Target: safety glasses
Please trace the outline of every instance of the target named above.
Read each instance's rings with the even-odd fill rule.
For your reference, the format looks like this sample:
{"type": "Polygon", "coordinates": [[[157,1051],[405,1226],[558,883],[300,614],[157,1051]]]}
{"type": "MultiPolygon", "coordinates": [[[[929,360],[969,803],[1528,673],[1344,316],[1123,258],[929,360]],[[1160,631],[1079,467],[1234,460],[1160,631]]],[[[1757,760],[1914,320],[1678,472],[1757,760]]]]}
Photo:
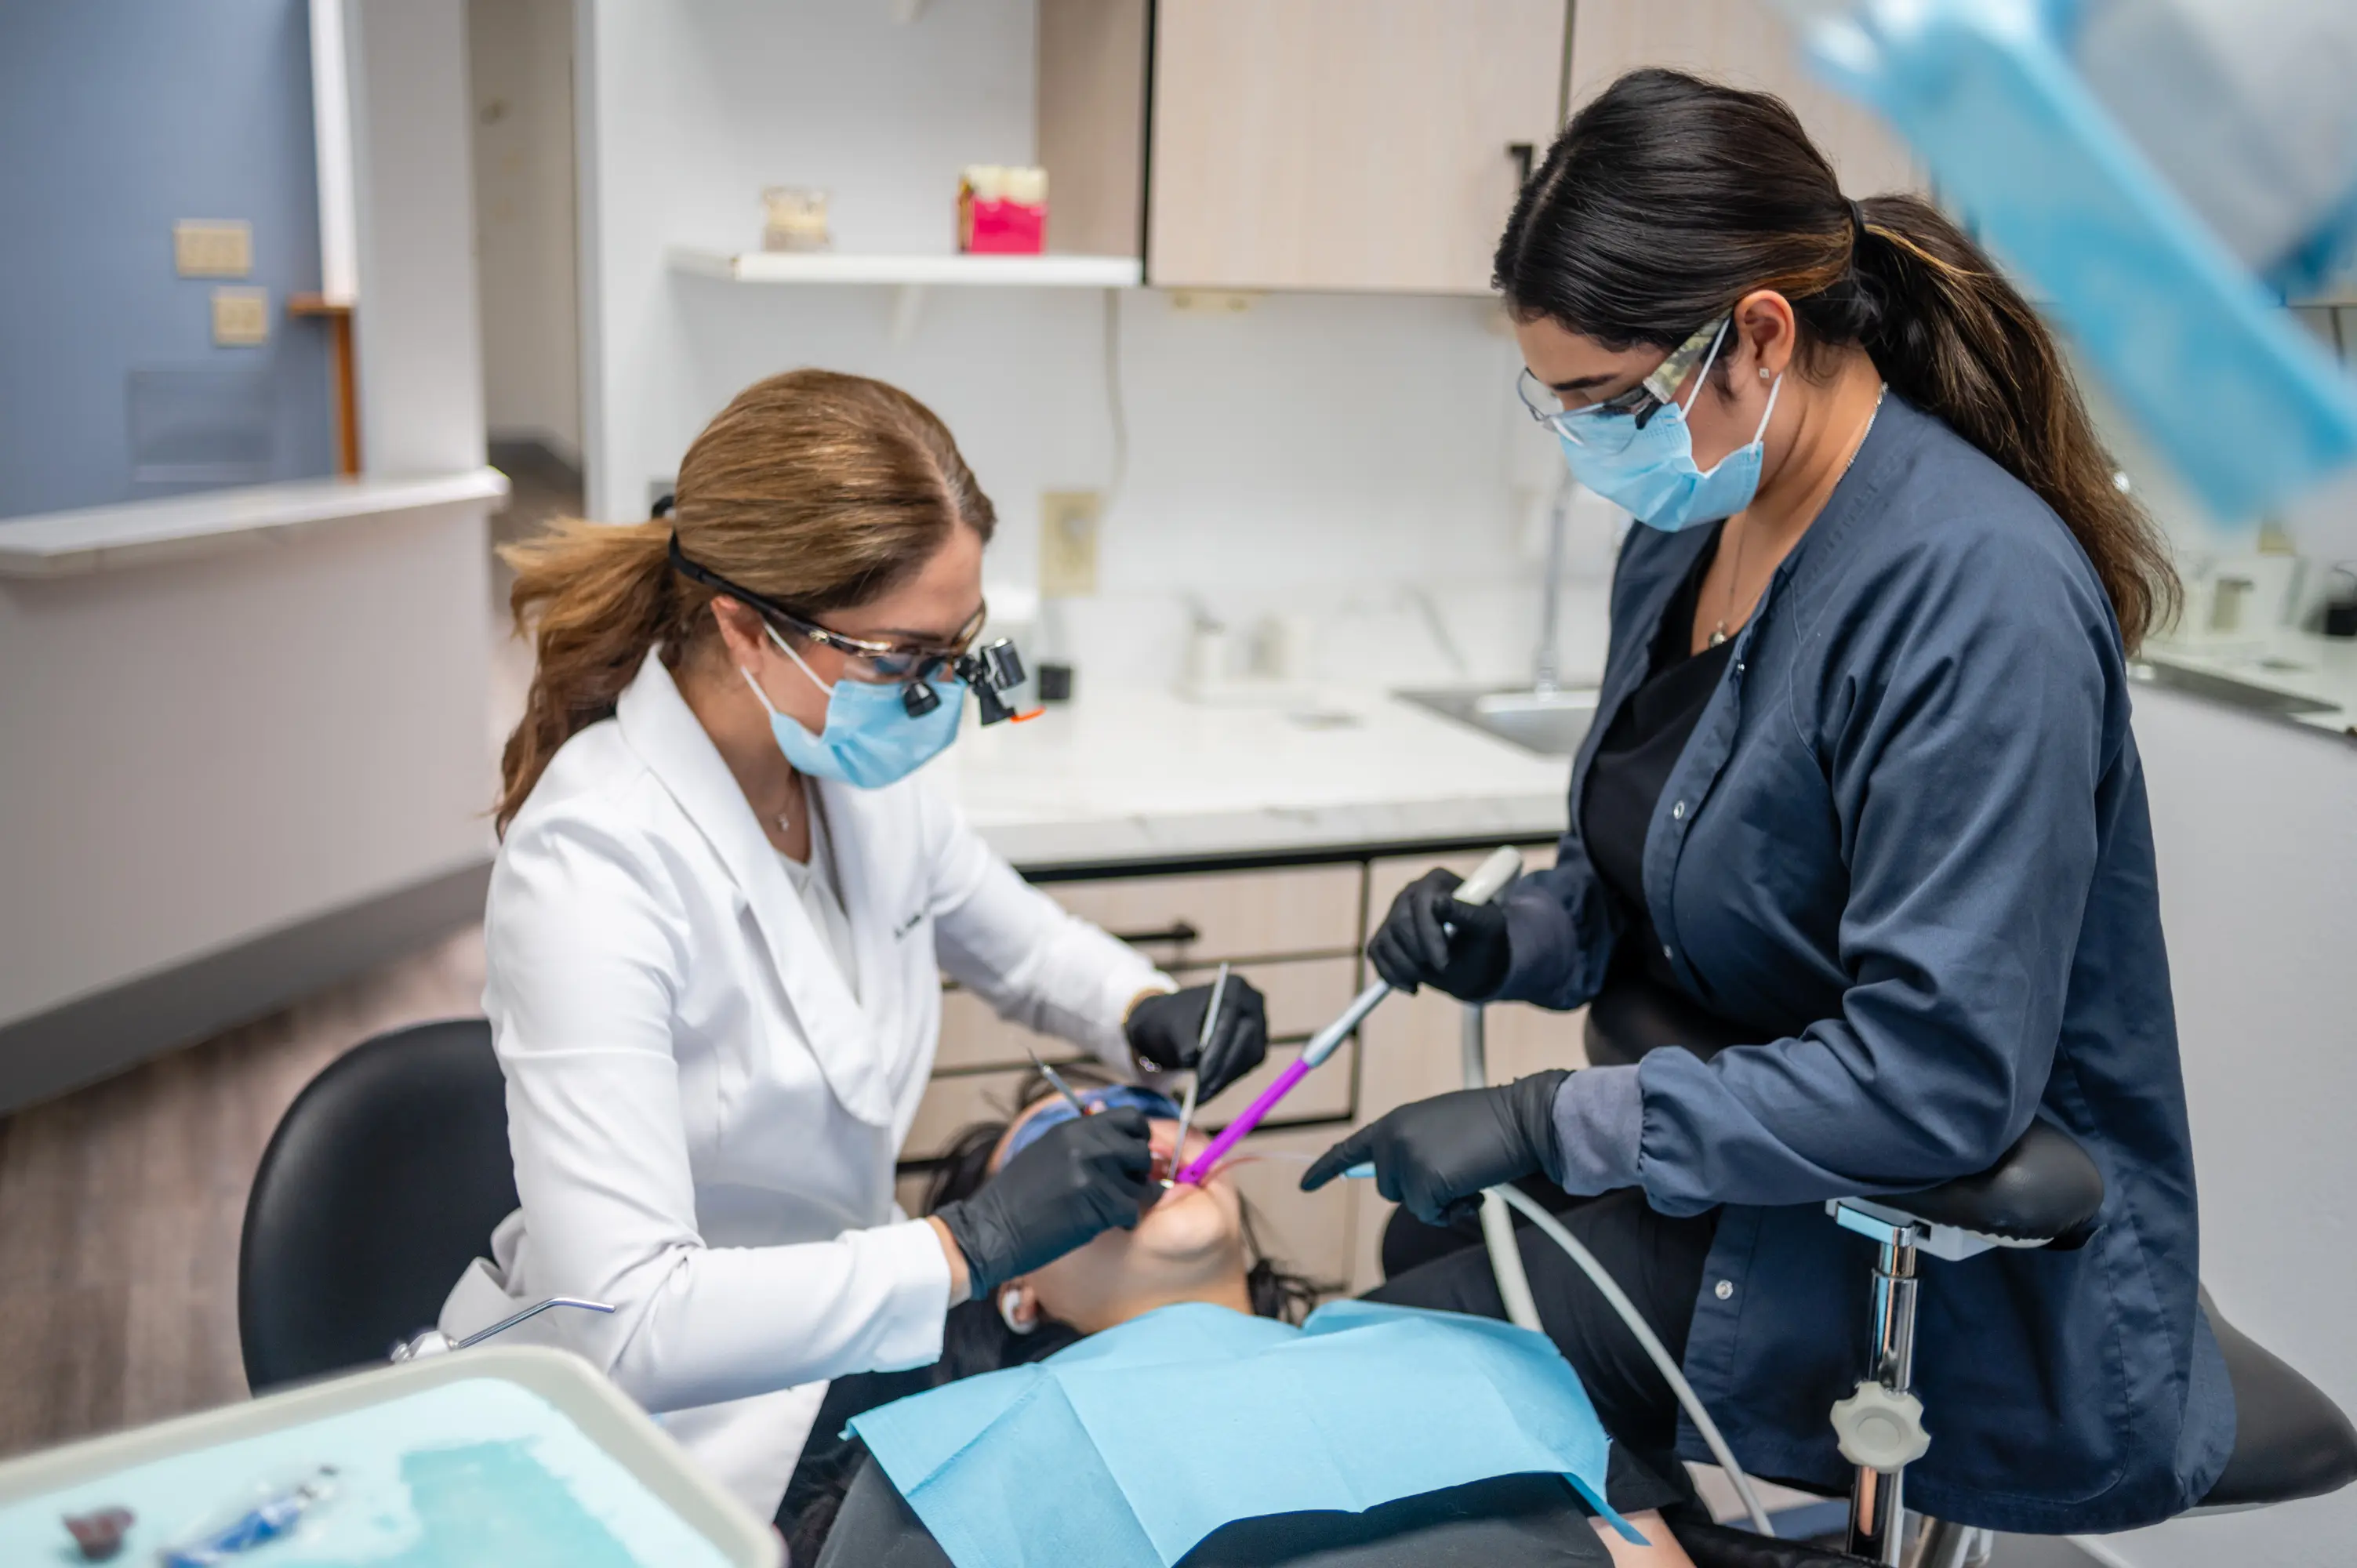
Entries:
{"type": "MultiPolygon", "coordinates": [[[[1168,1096],[1152,1090],[1132,1085],[1114,1085],[1080,1090],[1076,1096],[1091,1112],[1124,1107],[1135,1107],[1152,1120],[1178,1120],[1181,1107],[1168,1096]]],[[[1058,1098],[1048,1102],[1030,1116],[1009,1139],[1002,1161],[1009,1159],[1053,1126],[1075,1119],[1080,1114],[1067,1102],[1058,1098]]]]}
{"type": "Polygon", "coordinates": [[[845,655],[846,676],[867,684],[903,684],[903,703],[910,717],[920,717],[940,704],[942,686],[962,682],[976,693],[981,724],[988,725],[1018,715],[1002,701],[1006,693],[1023,683],[1027,676],[1014,646],[1004,639],[977,649],[974,645],[987,619],[987,605],[981,607],[950,643],[936,645],[887,643],[852,637],[820,626],[768,596],[737,584],[685,557],[675,531],[668,542],[669,564],[684,577],[745,603],[782,628],[845,655]]]}
{"type": "Polygon", "coordinates": [[[1560,395],[1524,367],[1517,379],[1517,393],[1533,418],[1571,443],[1607,456],[1624,449],[1662,407],[1672,402],[1698,360],[1714,354],[1731,321],[1731,315],[1722,317],[1697,329],[1635,385],[1610,397],[1572,408],[1563,407],[1560,395]]]}

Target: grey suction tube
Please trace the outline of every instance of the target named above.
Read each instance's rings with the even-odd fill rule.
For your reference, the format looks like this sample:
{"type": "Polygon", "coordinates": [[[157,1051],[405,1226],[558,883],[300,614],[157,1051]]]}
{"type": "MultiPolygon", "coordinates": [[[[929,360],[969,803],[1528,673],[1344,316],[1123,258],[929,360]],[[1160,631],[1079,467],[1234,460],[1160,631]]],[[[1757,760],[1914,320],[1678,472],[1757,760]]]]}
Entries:
{"type": "MultiPolygon", "coordinates": [[[[1484,1190],[1480,1219],[1487,1250],[1508,1319],[1520,1327],[1544,1332],[1508,1209],[1518,1210],[1572,1259],[1626,1324],[1665,1380],[1741,1499],[1755,1531],[1772,1538],[1776,1532],[1750,1481],[1677,1364],[1623,1290],[1593,1254],[1544,1208],[1509,1185],[1484,1190]]],[[[1464,1082],[1467,1089],[1487,1088],[1485,1023],[1482,1004],[1468,1004],[1463,1016],[1461,1044],[1464,1082]]],[[[1500,851],[1483,869],[1490,870],[1507,851],[1500,851]]],[[[1493,886],[1483,890],[1491,897],[1501,889],[1493,886]]]]}
{"type": "MultiPolygon", "coordinates": [[[[1665,1379],[1742,1501],[1754,1530],[1772,1539],[1775,1530],[1749,1479],[1675,1361],[1609,1272],[1545,1208],[1511,1187],[1489,1188],[1484,1197],[1494,1195],[1520,1212],[1571,1258],[1623,1320],[1665,1379]]],[[[1516,1254],[1513,1267],[1520,1273],[1520,1258],[1516,1254]]],[[[1493,1267],[1499,1253],[1493,1245],[1493,1267]]]]}

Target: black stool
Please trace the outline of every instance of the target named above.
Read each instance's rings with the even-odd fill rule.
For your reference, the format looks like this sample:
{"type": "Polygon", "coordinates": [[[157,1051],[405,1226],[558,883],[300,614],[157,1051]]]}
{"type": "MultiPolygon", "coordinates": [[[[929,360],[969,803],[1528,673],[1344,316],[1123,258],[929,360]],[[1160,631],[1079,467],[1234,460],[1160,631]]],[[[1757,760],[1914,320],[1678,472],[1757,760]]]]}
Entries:
{"type": "Polygon", "coordinates": [[[488,1254],[490,1231],[519,1205],[507,1135],[504,1087],[486,1020],[427,1024],[371,1038],[330,1063],[294,1101],[274,1133],[255,1175],[243,1224],[239,1273],[240,1334],[245,1371],[253,1391],[384,1359],[393,1346],[438,1317],[447,1294],[472,1259],[488,1254]]]}

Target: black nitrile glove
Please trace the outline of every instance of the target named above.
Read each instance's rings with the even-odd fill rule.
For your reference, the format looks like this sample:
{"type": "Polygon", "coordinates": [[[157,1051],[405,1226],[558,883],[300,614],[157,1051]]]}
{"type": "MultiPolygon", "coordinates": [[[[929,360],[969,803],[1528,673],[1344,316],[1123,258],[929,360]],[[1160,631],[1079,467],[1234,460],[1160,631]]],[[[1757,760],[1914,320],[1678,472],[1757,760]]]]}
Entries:
{"type": "Polygon", "coordinates": [[[1147,1203],[1160,1192],[1151,1180],[1152,1155],[1146,1116],[1135,1107],[1120,1107],[1053,1125],[1014,1156],[971,1198],[947,1202],[935,1210],[965,1256],[974,1298],[982,1299],[1002,1283],[1063,1256],[1108,1229],[1135,1227],[1147,1203]]]}
{"type": "Polygon", "coordinates": [[[1208,1101],[1232,1082],[1261,1065],[1268,1046],[1265,998],[1249,983],[1232,972],[1221,999],[1220,1016],[1209,1045],[1199,1048],[1204,1017],[1213,986],[1200,985],[1142,998],[1134,1005],[1125,1026],[1130,1049],[1145,1063],[1162,1070],[1192,1069],[1198,1078],[1198,1101],[1208,1101]]]}
{"type": "Polygon", "coordinates": [[[1372,1161],[1382,1197],[1403,1204],[1426,1225],[1445,1225],[1468,1211],[1483,1189],[1536,1173],[1559,1180],[1561,1161],[1553,1112],[1556,1095],[1568,1071],[1551,1069],[1517,1079],[1506,1087],[1453,1091],[1399,1107],[1329,1148],[1303,1174],[1301,1189],[1314,1190],[1356,1165],[1372,1161]]]}
{"type": "Polygon", "coordinates": [[[1444,869],[1434,869],[1403,889],[1367,947],[1367,956],[1379,976],[1396,989],[1413,993],[1426,983],[1459,1000],[1485,999],[1496,992],[1507,975],[1511,957],[1505,914],[1496,901],[1475,907],[1458,902],[1453,896],[1464,878],[1444,869]],[[1444,920],[1454,928],[1454,937],[1443,933],[1444,920]]]}

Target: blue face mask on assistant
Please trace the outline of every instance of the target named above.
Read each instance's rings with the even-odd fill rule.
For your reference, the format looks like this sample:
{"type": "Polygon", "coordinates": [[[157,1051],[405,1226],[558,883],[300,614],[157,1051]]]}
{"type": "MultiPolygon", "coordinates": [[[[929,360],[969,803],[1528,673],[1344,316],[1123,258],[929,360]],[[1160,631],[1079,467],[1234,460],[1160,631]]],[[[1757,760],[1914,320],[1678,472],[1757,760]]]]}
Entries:
{"type": "MultiPolygon", "coordinates": [[[[1130,1085],[1114,1085],[1077,1090],[1079,1099],[1092,1112],[1135,1106],[1150,1119],[1178,1121],[1182,1108],[1168,1096],[1151,1090],[1130,1085]]],[[[1080,1113],[1060,1097],[1046,1103],[1019,1126],[1010,1137],[1001,1162],[1011,1158],[1053,1126],[1077,1118],[1080,1113]]]]}
{"type": "Polygon", "coordinates": [[[821,681],[774,628],[767,628],[770,639],[820,690],[829,694],[824,727],[815,735],[775,706],[749,671],[739,670],[768,712],[778,745],[792,767],[805,775],[841,781],[861,789],[877,789],[899,780],[946,748],[955,739],[963,711],[963,681],[941,673],[931,678],[944,699],[919,717],[909,715],[901,684],[840,680],[830,685],[821,681]]]}
{"type": "Polygon", "coordinates": [[[1684,405],[1669,395],[1644,416],[1606,403],[1545,416],[1578,482],[1653,529],[1672,532],[1730,517],[1749,504],[1758,489],[1764,457],[1764,435],[1782,381],[1780,374],[1771,385],[1767,404],[1752,439],[1706,471],[1697,467],[1684,411],[1700,393],[1714,362],[1729,334],[1729,323],[1722,321],[1692,382],[1693,391],[1684,405]]]}

